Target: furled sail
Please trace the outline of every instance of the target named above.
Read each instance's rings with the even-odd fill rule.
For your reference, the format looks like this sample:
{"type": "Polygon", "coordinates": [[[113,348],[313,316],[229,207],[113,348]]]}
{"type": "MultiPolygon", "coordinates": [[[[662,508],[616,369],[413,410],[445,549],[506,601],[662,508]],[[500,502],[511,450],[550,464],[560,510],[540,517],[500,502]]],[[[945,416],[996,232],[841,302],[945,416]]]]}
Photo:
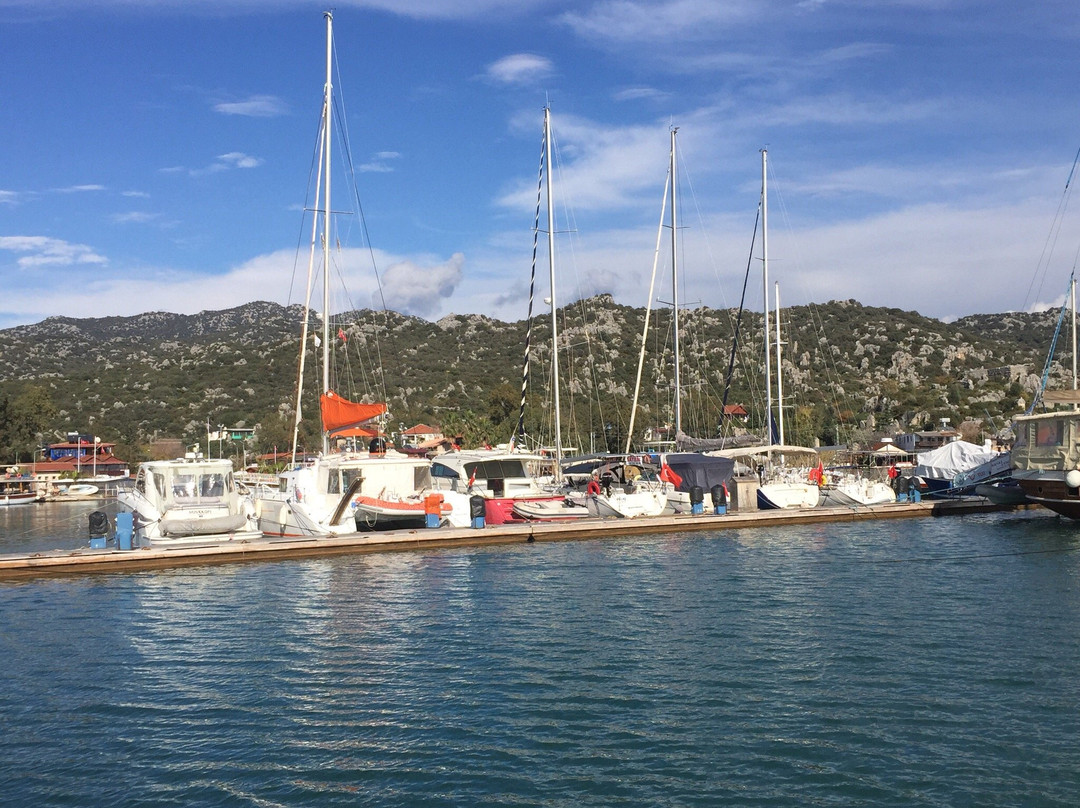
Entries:
{"type": "Polygon", "coordinates": [[[323,428],[325,432],[332,433],[342,429],[357,426],[387,412],[387,404],[382,402],[368,404],[353,402],[338,395],[331,391],[327,391],[321,395],[320,399],[323,428]]]}

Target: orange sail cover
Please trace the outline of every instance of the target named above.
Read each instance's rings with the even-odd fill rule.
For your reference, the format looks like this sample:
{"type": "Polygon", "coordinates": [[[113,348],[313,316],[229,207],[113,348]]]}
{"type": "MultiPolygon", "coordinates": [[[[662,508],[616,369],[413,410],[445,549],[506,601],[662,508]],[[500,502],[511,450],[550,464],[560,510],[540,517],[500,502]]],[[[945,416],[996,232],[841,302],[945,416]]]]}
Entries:
{"type": "Polygon", "coordinates": [[[343,428],[357,426],[382,414],[387,411],[387,405],[381,402],[372,404],[356,403],[337,395],[332,391],[327,391],[321,395],[321,410],[323,429],[327,432],[334,432],[343,428]]]}

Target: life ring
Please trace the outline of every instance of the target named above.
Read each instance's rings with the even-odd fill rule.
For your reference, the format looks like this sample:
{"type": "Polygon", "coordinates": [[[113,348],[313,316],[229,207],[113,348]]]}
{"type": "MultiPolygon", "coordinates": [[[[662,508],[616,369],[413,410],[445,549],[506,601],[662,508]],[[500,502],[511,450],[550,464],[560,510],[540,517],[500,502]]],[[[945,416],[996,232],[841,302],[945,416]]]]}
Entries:
{"type": "Polygon", "coordinates": [[[587,494],[592,495],[599,495],[601,491],[601,487],[598,481],[594,480],[590,480],[587,486],[586,490],[587,494]]]}

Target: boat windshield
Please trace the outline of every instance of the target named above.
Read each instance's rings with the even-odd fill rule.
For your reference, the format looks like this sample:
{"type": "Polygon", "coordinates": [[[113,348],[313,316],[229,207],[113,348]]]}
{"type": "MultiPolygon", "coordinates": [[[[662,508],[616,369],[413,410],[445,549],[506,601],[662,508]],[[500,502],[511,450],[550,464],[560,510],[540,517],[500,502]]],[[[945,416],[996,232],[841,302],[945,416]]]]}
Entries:
{"type": "Polygon", "coordinates": [[[220,502],[231,488],[231,475],[216,471],[177,471],[172,474],[169,498],[171,502],[178,504],[199,504],[220,502]]]}

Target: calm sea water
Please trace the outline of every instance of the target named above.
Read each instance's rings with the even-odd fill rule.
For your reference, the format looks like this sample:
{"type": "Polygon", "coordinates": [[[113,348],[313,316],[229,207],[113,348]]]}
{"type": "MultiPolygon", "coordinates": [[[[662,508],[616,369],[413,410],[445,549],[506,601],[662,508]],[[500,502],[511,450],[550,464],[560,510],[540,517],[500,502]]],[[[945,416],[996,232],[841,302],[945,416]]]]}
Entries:
{"type": "Polygon", "coordinates": [[[1036,514],[916,519],[239,565],[0,583],[0,804],[41,806],[215,805],[556,806],[660,805],[1076,806],[1080,800],[1080,525],[1036,514]]]}

